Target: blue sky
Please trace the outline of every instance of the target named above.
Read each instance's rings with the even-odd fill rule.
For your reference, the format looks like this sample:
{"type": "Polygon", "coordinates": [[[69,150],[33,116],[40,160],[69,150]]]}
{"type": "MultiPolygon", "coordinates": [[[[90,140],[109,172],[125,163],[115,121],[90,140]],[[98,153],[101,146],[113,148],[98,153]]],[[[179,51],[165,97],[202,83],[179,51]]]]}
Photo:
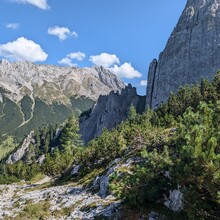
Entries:
{"type": "Polygon", "coordinates": [[[186,3],[186,0],[97,0],[0,0],[0,59],[6,58],[12,61],[21,60],[26,60],[32,62],[59,65],[71,65],[82,67],[98,65],[102,65],[109,68],[121,77],[124,82],[130,83],[136,87],[139,94],[145,94],[146,89],[144,85],[147,78],[148,66],[152,59],[158,57],[160,52],[164,49],[166,43],[186,3]]]}

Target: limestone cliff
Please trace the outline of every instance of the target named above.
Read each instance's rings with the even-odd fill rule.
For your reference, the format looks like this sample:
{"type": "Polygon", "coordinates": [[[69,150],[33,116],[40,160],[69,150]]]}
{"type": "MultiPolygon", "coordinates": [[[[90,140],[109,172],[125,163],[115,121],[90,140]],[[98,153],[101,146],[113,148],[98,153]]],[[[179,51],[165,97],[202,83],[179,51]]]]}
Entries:
{"type": "Polygon", "coordinates": [[[80,120],[80,133],[82,134],[82,138],[85,143],[87,143],[94,138],[100,135],[104,128],[111,129],[117,126],[119,123],[127,118],[131,105],[135,106],[138,112],[143,112],[145,102],[143,101],[143,97],[137,95],[136,89],[129,84],[129,85],[122,89],[121,94],[117,91],[116,93],[112,91],[109,95],[100,96],[96,104],[90,113],[84,115],[80,120]]]}
{"type": "Polygon", "coordinates": [[[158,61],[154,60],[149,67],[147,95],[146,101],[148,107],[155,108],[160,104],[166,101],[171,91],[176,92],[181,85],[188,84],[192,84],[198,82],[203,77],[211,79],[218,69],[220,69],[220,0],[188,0],[185,8],[175,28],[170,37],[164,50],[160,55],[158,61]]]}

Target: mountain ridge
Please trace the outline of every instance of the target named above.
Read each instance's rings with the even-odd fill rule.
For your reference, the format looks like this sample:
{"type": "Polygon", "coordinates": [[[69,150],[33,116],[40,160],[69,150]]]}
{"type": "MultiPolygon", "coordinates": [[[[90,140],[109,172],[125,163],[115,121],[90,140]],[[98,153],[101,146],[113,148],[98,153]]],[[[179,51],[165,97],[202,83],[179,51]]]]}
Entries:
{"type": "Polygon", "coordinates": [[[63,122],[72,114],[79,116],[82,112],[92,108],[100,95],[107,95],[111,91],[117,91],[120,93],[125,86],[123,82],[115,75],[110,71],[101,66],[81,68],[71,67],[66,67],[50,65],[35,64],[27,62],[10,62],[7,60],[2,60],[0,63],[0,123],[2,127],[0,133],[0,137],[8,135],[19,137],[20,142],[30,131],[40,127],[44,124],[54,124],[63,122]]]}
{"type": "Polygon", "coordinates": [[[145,100],[145,96],[139,96],[136,91],[136,88],[129,84],[124,88],[122,89],[120,93],[112,91],[107,95],[101,95],[97,102],[91,110],[91,112],[87,112],[88,114],[84,113],[82,117],[80,117],[80,131],[83,140],[85,144],[97,137],[101,135],[104,129],[108,129],[109,130],[113,129],[123,121],[127,119],[129,115],[130,109],[133,106],[136,110],[140,114],[144,112],[145,100]]]}
{"type": "Polygon", "coordinates": [[[37,97],[46,101],[50,104],[55,101],[64,104],[69,104],[68,98],[74,95],[85,96],[95,100],[102,94],[108,94],[112,90],[117,91],[124,87],[123,82],[115,75],[107,69],[101,66],[80,68],[74,67],[68,67],[49,65],[35,64],[23,61],[11,63],[4,59],[0,63],[0,86],[13,94],[8,97],[12,100],[18,102],[26,95],[37,97]],[[50,97],[45,95],[46,92],[55,93],[57,97],[50,97]],[[38,91],[42,89],[45,91],[38,91]],[[74,91],[67,91],[71,89],[74,91]]]}

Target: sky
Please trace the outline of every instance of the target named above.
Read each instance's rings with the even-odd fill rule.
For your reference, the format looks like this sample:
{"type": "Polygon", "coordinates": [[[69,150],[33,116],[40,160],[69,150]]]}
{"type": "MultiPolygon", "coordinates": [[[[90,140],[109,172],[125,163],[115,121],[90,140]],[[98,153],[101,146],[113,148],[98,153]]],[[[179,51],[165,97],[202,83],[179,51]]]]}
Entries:
{"type": "Polygon", "coordinates": [[[138,93],[142,95],[146,93],[147,76],[149,63],[155,58],[159,58],[159,53],[163,50],[169,37],[177,22],[187,0],[80,0],[0,0],[0,59],[4,58],[13,61],[28,61],[36,63],[68,66],[89,67],[97,65],[101,65],[108,68],[121,78],[126,83],[130,83],[137,88],[138,93]]]}

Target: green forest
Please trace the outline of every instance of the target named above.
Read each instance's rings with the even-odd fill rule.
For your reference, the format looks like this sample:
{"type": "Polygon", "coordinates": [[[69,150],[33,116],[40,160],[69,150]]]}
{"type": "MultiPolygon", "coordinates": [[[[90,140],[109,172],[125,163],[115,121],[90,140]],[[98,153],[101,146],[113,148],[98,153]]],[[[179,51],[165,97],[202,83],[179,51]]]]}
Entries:
{"type": "MultiPolygon", "coordinates": [[[[53,126],[49,125],[35,131],[34,136],[35,141],[22,159],[13,164],[5,164],[8,154],[1,160],[0,169],[0,183],[5,184],[24,180],[31,181],[38,176],[45,174],[56,178],[55,185],[64,184],[70,182],[77,182],[86,186],[92,183],[95,177],[104,173],[112,161],[119,158],[122,162],[132,158],[138,158],[137,162],[129,166],[119,169],[111,174],[110,179],[109,192],[123,201],[123,209],[129,208],[132,213],[125,214],[125,219],[131,219],[134,213],[144,213],[154,210],[160,210],[161,216],[170,219],[220,219],[220,73],[219,71],[211,82],[205,79],[195,85],[181,87],[176,94],[171,93],[168,101],[155,110],[148,109],[142,114],[137,113],[132,105],[128,119],[111,131],[106,130],[98,137],[85,146],[80,138],[78,118],[71,116],[61,128],[61,133],[57,135],[59,125],[53,126]],[[164,196],[168,196],[170,191],[176,189],[180,190],[183,194],[183,209],[174,213],[163,205],[164,196]],[[71,175],[71,171],[77,164],[81,167],[77,175],[71,175]],[[38,160],[42,155],[46,156],[43,162],[39,164],[38,160]]],[[[8,149],[7,153],[16,145],[11,137],[1,144],[2,148],[8,149]]]]}

